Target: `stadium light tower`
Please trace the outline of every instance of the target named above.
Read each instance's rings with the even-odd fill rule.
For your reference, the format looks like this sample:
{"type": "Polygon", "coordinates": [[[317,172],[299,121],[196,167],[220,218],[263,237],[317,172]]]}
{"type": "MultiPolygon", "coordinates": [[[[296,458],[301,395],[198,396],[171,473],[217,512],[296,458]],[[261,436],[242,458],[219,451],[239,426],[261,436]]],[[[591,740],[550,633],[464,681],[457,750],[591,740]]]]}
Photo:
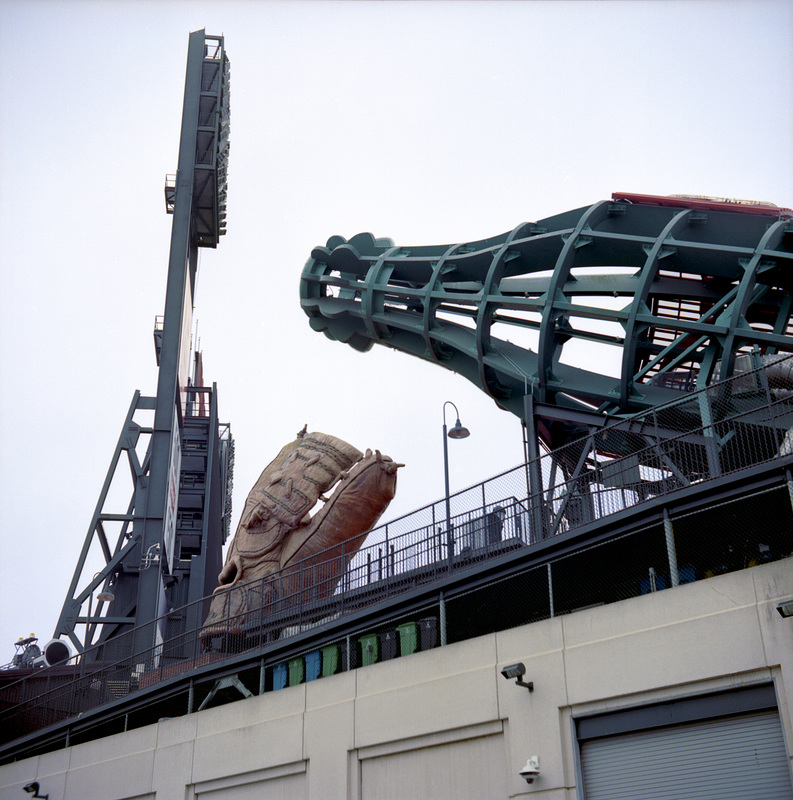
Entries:
{"type": "MultiPolygon", "coordinates": [[[[134,396],[102,490],[53,637],[67,636],[80,652],[89,644],[89,632],[103,626],[98,641],[107,645],[103,658],[123,657],[132,645],[138,651],[151,646],[156,635],[152,622],[170,609],[209,595],[221,565],[223,543],[228,534],[233,446],[228,426],[218,423],[216,387],[204,387],[200,354],[190,346],[199,247],[215,248],[225,231],[229,124],[229,64],[222,36],[210,36],[201,30],[190,33],[177,172],[165,180],[165,211],[173,216],[164,313],[155,323],[154,338],[159,371],[156,397],[134,396]],[[106,505],[118,464],[126,455],[133,483],[130,504],[118,513],[109,513],[106,505]],[[101,583],[112,588],[112,600],[105,609],[101,602],[84,617],[80,610],[101,583]],[[100,571],[87,566],[89,554],[98,548],[106,562],[100,571]],[[153,412],[153,423],[141,424],[140,417],[153,412]],[[130,637],[118,636],[136,628],[134,645],[130,637]],[[109,535],[112,525],[118,530],[115,545],[109,535]],[[81,641],[75,628],[84,624],[85,635],[81,641]],[[141,461],[142,436],[149,440],[141,461]],[[90,571],[95,576],[85,583],[82,573],[90,571]],[[109,643],[115,638],[117,654],[109,643]]],[[[183,620],[183,624],[197,626],[199,620],[183,620]]]]}

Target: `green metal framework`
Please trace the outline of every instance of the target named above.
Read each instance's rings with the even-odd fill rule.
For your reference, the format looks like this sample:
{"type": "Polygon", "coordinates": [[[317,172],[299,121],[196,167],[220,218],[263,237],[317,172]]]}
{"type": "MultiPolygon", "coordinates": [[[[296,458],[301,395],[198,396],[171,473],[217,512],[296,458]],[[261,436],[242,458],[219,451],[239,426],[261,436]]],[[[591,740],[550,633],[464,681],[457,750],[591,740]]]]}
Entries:
{"type": "Polygon", "coordinates": [[[628,416],[735,373],[736,357],[746,353],[757,361],[793,349],[791,310],[793,299],[793,211],[763,204],[616,193],[611,199],[531,223],[490,239],[454,245],[404,247],[361,233],[349,241],[337,236],[313,250],[301,277],[301,304],[315,330],[364,352],[376,343],[414,355],[464,375],[508,411],[537,424],[540,438],[549,447],[559,447],[592,422],[602,426],[604,418],[628,416]],[[592,347],[585,370],[570,349],[583,343],[592,347]],[[599,369],[597,347],[609,355],[617,368],[599,369]]]}

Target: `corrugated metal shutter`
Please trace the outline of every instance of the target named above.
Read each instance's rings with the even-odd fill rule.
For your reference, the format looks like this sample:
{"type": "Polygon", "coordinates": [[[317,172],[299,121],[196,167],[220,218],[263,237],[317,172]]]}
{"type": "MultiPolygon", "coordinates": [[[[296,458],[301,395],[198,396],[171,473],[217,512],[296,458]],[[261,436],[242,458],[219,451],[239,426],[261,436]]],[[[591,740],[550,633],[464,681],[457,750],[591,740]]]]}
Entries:
{"type": "Polygon", "coordinates": [[[581,743],[581,762],[586,800],[793,800],[789,761],[785,747],[779,717],[777,711],[762,711],[739,715],[596,738],[581,743]]]}

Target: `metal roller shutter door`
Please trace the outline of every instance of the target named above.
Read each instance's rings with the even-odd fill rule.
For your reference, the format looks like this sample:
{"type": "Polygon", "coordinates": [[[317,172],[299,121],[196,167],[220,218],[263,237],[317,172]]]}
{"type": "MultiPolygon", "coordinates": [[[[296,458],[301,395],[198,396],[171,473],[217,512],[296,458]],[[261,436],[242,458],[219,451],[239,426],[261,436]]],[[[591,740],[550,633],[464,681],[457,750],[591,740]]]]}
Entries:
{"type": "Polygon", "coordinates": [[[581,742],[581,762],[586,800],[793,800],[790,767],[777,711],[762,711],[604,737],[581,742]]]}

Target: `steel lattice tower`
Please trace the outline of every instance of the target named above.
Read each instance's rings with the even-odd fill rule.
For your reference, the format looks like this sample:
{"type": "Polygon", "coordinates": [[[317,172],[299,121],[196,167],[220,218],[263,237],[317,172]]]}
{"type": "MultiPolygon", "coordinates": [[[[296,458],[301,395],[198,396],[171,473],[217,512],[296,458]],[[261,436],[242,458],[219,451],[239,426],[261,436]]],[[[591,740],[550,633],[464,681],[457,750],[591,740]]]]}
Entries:
{"type": "MultiPolygon", "coordinates": [[[[177,173],[165,179],[165,209],[173,217],[164,314],[155,323],[154,337],[159,370],[156,397],[145,397],[136,391],[127,415],[54,632],[54,638],[66,636],[79,651],[105,642],[103,659],[124,657],[129,649],[144,650],[158,639],[152,622],[172,609],[211,594],[222,559],[221,549],[229,528],[233,448],[229,427],[218,422],[217,388],[204,386],[199,352],[193,353],[190,341],[199,247],[215,248],[225,231],[227,170],[229,141],[229,64],[222,36],[211,36],[201,30],[190,33],[177,173]],[[132,495],[127,507],[111,511],[107,506],[110,489],[122,460],[126,459],[132,479],[132,495]],[[105,565],[88,579],[89,552],[99,546],[105,565]],[[128,636],[113,650],[113,639],[135,628],[135,642],[128,636]],[[92,608],[93,594],[100,586],[105,587],[92,608]],[[148,413],[148,423],[138,421],[148,413]]],[[[180,624],[195,627],[200,620],[181,620],[180,624]]]]}

